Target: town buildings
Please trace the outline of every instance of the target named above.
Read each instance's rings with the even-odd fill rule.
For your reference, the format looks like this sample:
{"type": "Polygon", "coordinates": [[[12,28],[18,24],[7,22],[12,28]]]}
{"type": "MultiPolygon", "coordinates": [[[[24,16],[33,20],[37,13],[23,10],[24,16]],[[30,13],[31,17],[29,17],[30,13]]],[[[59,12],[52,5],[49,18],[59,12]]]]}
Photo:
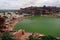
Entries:
{"type": "Polygon", "coordinates": [[[22,8],[18,11],[20,14],[27,13],[25,14],[36,15],[47,15],[55,13],[59,13],[60,12],[60,8],[58,7],[54,7],[50,6],[46,7],[47,6],[40,7],[36,7],[30,6],[32,7],[22,8]]]}
{"type": "Polygon", "coordinates": [[[0,31],[10,31],[14,28],[12,27],[17,23],[16,19],[17,21],[20,17],[20,15],[18,15],[12,12],[11,13],[5,12],[7,13],[0,13],[0,31]]]}

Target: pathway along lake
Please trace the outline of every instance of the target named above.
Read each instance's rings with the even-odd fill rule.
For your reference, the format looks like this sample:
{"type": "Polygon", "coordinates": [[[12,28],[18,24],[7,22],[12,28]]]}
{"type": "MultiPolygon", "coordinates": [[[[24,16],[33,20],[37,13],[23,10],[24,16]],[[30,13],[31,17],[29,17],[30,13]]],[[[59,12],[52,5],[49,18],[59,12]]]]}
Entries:
{"type": "Polygon", "coordinates": [[[15,25],[14,30],[24,29],[25,31],[30,32],[36,32],[47,35],[58,36],[60,37],[60,18],[47,17],[35,16],[31,16],[33,17],[26,18],[19,22],[15,25]]]}

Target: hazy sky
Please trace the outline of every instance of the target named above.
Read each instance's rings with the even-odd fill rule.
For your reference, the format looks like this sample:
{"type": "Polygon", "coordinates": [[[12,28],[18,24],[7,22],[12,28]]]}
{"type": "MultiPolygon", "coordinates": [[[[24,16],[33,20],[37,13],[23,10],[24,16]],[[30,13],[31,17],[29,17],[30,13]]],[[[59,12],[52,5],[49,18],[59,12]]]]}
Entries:
{"type": "Polygon", "coordinates": [[[24,7],[28,7],[33,5],[34,6],[41,6],[45,5],[50,6],[55,6],[60,7],[60,0],[0,0],[0,9],[18,9],[24,7]]]}

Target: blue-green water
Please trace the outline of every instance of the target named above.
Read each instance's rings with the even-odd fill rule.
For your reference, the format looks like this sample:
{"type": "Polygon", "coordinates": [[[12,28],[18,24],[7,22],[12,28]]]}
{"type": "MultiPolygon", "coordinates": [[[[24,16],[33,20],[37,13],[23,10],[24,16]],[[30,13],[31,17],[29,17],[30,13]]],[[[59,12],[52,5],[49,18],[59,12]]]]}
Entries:
{"type": "Polygon", "coordinates": [[[27,18],[26,18],[19,22],[18,22],[14,28],[14,30],[24,29],[25,31],[30,32],[36,32],[41,33],[46,35],[59,36],[60,36],[60,18],[47,17],[35,16],[27,18]]]}

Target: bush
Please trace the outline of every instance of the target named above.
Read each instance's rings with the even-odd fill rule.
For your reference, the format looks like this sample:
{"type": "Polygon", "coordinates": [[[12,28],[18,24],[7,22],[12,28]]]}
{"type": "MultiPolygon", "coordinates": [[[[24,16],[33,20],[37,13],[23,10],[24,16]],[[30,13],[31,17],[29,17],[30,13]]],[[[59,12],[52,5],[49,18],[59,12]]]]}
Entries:
{"type": "Polygon", "coordinates": [[[29,36],[29,40],[56,40],[56,38],[52,36],[48,35],[49,36],[40,36],[36,38],[31,35],[29,36]]]}
{"type": "Polygon", "coordinates": [[[41,39],[44,40],[56,40],[56,38],[52,36],[48,35],[49,36],[42,36],[41,39]]]}
{"type": "Polygon", "coordinates": [[[30,35],[29,38],[29,40],[39,40],[38,37],[33,37],[33,35],[30,35]]]}
{"type": "Polygon", "coordinates": [[[4,20],[5,19],[9,18],[7,16],[3,16],[4,20]]]}
{"type": "Polygon", "coordinates": [[[33,36],[31,34],[29,37],[29,40],[34,40],[33,36]]]}
{"type": "Polygon", "coordinates": [[[13,37],[11,34],[7,33],[3,33],[2,40],[12,40],[12,36],[13,37]]]}

